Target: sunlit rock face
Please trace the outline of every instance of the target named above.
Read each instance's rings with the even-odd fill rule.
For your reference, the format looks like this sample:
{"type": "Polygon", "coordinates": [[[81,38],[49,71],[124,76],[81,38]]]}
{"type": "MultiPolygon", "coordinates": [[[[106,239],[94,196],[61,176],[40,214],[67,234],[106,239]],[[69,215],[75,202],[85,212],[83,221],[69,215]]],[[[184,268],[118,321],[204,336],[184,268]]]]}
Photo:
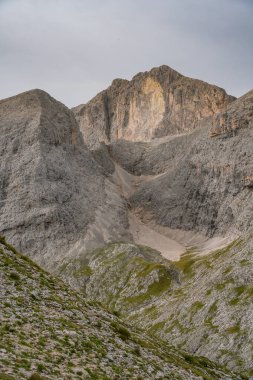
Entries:
{"type": "Polygon", "coordinates": [[[157,137],[185,133],[198,127],[199,121],[206,117],[211,116],[219,112],[234,99],[222,89],[198,80],[187,78],[167,66],[152,69],[150,72],[139,73],[130,81],[119,79],[114,80],[108,89],[100,93],[88,103],[77,107],[73,109],[86,143],[91,147],[95,147],[101,140],[107,143],[120,139],[124,139],[132,141],[149,141],[157,137]]]}

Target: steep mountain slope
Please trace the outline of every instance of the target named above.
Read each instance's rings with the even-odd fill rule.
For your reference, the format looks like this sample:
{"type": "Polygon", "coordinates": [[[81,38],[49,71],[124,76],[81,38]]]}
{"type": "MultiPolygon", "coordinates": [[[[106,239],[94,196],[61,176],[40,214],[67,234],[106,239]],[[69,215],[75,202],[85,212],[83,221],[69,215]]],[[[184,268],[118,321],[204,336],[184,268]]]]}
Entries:
{"type": "Polygon", "coordinates": [[[152,180],[144,181],[132,195],[128,201],[143,220],[149,219],[164,227],[193,231],[197,231],[210,236],[231,233],[238,236],[252,227],[253,195],[250,180],[253,174],[253,154],[252,150],[253,132],[253,93],[252,91],[230,105],[227,110],[216,116],[203,122],[201,128],[185,136],[179,136],[150,143],[137,143],[122,141],[113,143],[109,148],[113,159],[131,173],[139,175],[153,175],[152,180]],[[231,127],[231,122],[227,122],[227,131],[221,131],[216,137],[212,137],[214,125],[219,129],[220,120],[226,119],[237,120],[236,127],[231,127]]]}
{"type": "Polygon", "coordinates": [[[62,267],[66,280],[70,281],[71,285],[83,291],[86,297],[101,302],[117,312],[130,323],[138,326],[153,334],[169,341],[175,342],[177,346],[182,348],[193,354],[201,355],[234,369],[244,371],[246,377],[253,374],[252,357],[253,348],[252,344],[253,334],[252,322],[253,316],[252,296],[253,292],[253,263],[252,259],[253,245],[252,232],[243,239],[236,240],[226,247],[204,256],[200,256],[193,248],[188,250],[179,261],[170,262],[161,257],[159,253],[145,247],[122,243],[108,245],[103,248],[92,253],[86,261],[73,260],[62,267]]]}
{"type": "MultiPolygon", "coordinates": [[[[136,240],[129,211],[129,195],[122,193],[122,181],[114,161],[119,158],[111,159],[106,147],[98,143],[100,138],[96,135],[96,150],[88,151],[72,114],[67,108],[42,91],[34,90],[0,102],[0,126],[2,141],[0,146],[2,159],[0,165],[0,205],[1,209],[0,229],[19,249],[28,251],[39,263],[48,268],[55,266],[65,256],[75,257],[111,241],[121,241],[132,242],[136,240]]],[[[182,126],[184,116],[189,122],[189,130],[196,127],[198,120],[221,109],[232,100],[224,91],[199,81],[195,81],[184,77],[167,67],[161,67],[150,72],[138,75],[124,89],[123,93],[127,99],[132,96],[131,88],[138,96],[137,88],[150,80],[159,82],[165,95],[174,88],[182,93],[182,103],[180,107],[171,106],[164,114],[164,134],[176,132],[171,125],[174,115],[180,115],[177,122],[182,126]],[[197,109],[203,109],[202,117],[197,109]],[[199,103],[193,100],[199,98],[199,103]]],[[[154,121],[149,113],[153,109],[148,106],[147,110],[140,110],[135,121],[147,112],[147,118],[154,121]]],[[[154,104],[160,104],[156,96],[150,95],[154,104]]],[[[166,220],[165,225],[170,224],[174,229],[176,221],[172,223],[166,220]]],[[[143,198],[136,202],[141,205],[147,200],[143,198]]],[[[114,95],[116,103],[120,102],[116,91],[114,95]]],[[[85,134],[85,143],[90,144],[90,139],[85,134]]],[[[151,126],[145,122],[145,130],[150,130],[151,126]]],[[[144,160],[140,156],[139,161],[145,166],[144,160]]],[[[122,155],[122,159],[127,162],[128,158],[122,155]]],[[[163,225],[164,221],[159,219],[159,224],[163,225]]],[[[97,127],[93,125],[92,130],[95,131],[97,127]]],[[[137,200],[138,192],[134,196],[137,200]]],[[[168,244],[165,238],[164,245],[168,244]]],[[[185,227],[184,222],[180,228],[185,227]]]]}
{"type": "MultiPolygon", "coordinates": [[[[26,251],[45,267],[50,268],[69,252],[70,248],[78,246],[86,234],[90,235],[89,242],[93,237],[90,228],[95,219],[97,209],[105,203],[105,198],[111,201],[111,193],[105,189],[107,185],[105,174],[113,168],[102,167],[99,158],[95,159],[84,144],[82,136],[70,110],[41,90],[34,90],[0,101],[0,131],[1,135],[0,148],[1,159],[0,164],[0,230],[21,250],[26,251]]],[[[109,226],[109,230],[119,230],[118,238],[125,235],[125,221],[118,208],[111,212],[112,216],[112,222],[109,226]],[[112,223],[117,219],[117,228],[112,223]]]]}
{"type": "MultiPolygon", "coordinates": [[[[148,247],[125,243],[110,243],[103,247],[87,254],[81,258],[66,259],[62,264],[59,270],[59,274],[73,287],[77,289],[81,289],[84,294],[91,299],[95,299],[101,302],[112,310],[117,309],[119,311],[118,302],[121,304],[122,299],[135,298],[136,300],[135,306],[142,308],[142,303],[137,301],[142,294],[147,293],[147,288],[154,286],[154,295],[162,293],[166,289],[170,289],[172,281],[179,281],[179,273],[177,269],[172,266],[170,262],[163,258],[159,252],[148,247]],[[140,276],[136,275],[140,272],[140,276]]],[[[125,309],[126,315],[134,310],[129,302],[129,309],[125,309]]]]}
{"type": "Polygon", "coordinates": [[[252,90],[230,105],[222,112],[215,116],[212,122],[213,127],[210,132],[210,136],[213,137],[219,136],[226,137],[230,137],[237,134],[238,129],[252,127],[253,109],[253,90],[252,90]]]}
{"type": "Polygon", "coordinates": [[[149,72],[139,73],[130,81],[120,79],[114,80],[109,88],[98,95],[85,105],[81,105],[73,109],[86,143],[91,147],[96,147],[99,142],[103,141],[107,143],[121,138],[133,141],[149,141],[153,138],[190,131],[197,127],[199,121],[208,116],[212,116],[221,110],[235,98],[228,96],[224,90],[201,81],[185,77],[167,66],[162,66],[153,69],[149,72]]]}
{"type": "MultiPolygon", "coordinates": [[[[187,78],[165,66],[135,76],[132,81],[115,80],[110,88],[99,94],[86,105],[82,105],[71,111],[42,91],[34,90],[0,102],[0,153],[0,230],[21,250],[26,252],[45,268],[57,274],[91,300],[98,300],[131,323],[190,352],[206,356],[232,368],[247,371],[246,378],[252,373],[252,248],[253,167],[252,152],[253,130],[253,91],[236,101],[223,90],[200,81],[187,78]]],[[[103,376],[114,376],[118,370],[111,366],[104,370],[103,376]]],[[[143,364],[141,375],[145,378],[156,378],[145,369],[150,365],[143,364]]],[[[135,368],[130,359],[121,366],[135,368]]],[[[47,305],[44,314],[56,313],[47,305]]],[[[13,282],[8,281],[5,287],[13,290],[13,282]]],[[[129,348],[123,345],[120,357],[124,357],[123,351],[129,348]]],[[[75,317],[68,308],[66,315],[71,317],[75,317]]],[[[70,295],[65,289],[61,299],[70,295]]],[[[106,364],[115,357],[109,355],[106,364]]],[[[55,362],[53,366],[60,369],[60,364],[55,362]]],[[[38,287],[36,280],[31,286],[38,287]]],[[[20,316],[27,311],[22,308],[20,316]]],[[[45,324],[55,327],[46,320],[45,324]]],[[[81,328],[75,318],[74,323],[81,328]]],[[[159,340],[155,348],[162,344],[159,340]]],[[[32,314],[36,316],[37,307],[32,314]]]]}
{"type": "Polygon", "coordinates": [[[252,190],[253,162],[252,150],[253,132],[253,91],[228,105],[223,111],[200,121],[197,129],[183,134],[154,139],[150,142],[116,140],[107,145],[108,153],[115,164],[115,171],[110,179],[116,182],[127,201],[129,225],[134,241],[148,244],[162,252],[165,257],[174,258],[171,237],[187,249],[173,269],[170,263],[162,264],[158,254],[148,258],[146,249],[132,245],[117,244],[85,255],[85,259],[65,263],[62,273],[71,279],[72,285],[83,289],[89,298],[99,300],[113,309],[117,310],[128,320],[164,338],[175,340],[179,346],[230,366],[252,372],[252,324],[253,312],[251,303],[252,283],[252,230],[253,194],[252,190]],[[136,231],[140,234],[146,228],[146,236],[141,240],[136,231]],[[168,238],[162,246],[161,241],[163,237],[168,238]],[[149,234],[155,241],[152,246],[149,234]],[[208,236],[214,239],[205,241],[208,236]]]}
{"type": "Polygon", "coordinates": [[[32,379],[128,379],[226,379],[243,379],[238,375],[234,375],[225,369],[221,369],[204,358],[196,358],[180,352],[158,340],[151,340],[142,332],[133,329],[129,330],[115,315],[110,314],[94,303],[87,302],[62,282],[54,278],[25,257],[18,254],[1,236],[0,241],[0,316],[1,320],[0,337],[0,378],[9,380],[32,379]]]}

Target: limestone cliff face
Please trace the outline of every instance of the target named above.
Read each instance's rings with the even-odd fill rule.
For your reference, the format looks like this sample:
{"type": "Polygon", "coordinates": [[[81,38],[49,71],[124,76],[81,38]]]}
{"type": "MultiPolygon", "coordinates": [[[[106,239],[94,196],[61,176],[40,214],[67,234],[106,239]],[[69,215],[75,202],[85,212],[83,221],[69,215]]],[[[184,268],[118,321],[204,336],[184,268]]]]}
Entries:
{"type": "Polygon", "coordinates": [[[149,141],[156,137],[187,132],[197,127],[199,121],[208,116],[212,116],[223,109],[227,104],[235,99],[227,95],[224,90],[201,81],[185,77],[167,66],[152,69],[150,72],[139,73],[130,81],[120,79],[114,80],[109,88],[98,95],[85,105],[81,105],[73,109],[86,143],[92,147],[96,146],[101,141],[108,142],[123,138],[132,141],[149,141]]]}
{"type": "Polygon", "coordinates": [[[210,131],[210,137],[214,137],[218,136],[227,137],[235,136],[239,129],[246,128],[252,128],[253,122],[253,90],[252,90],[246,94],[236,101],[234,102],[222,112],[218,114],[213,118],[212,123],[212,127],[210,131]]]}
{"type": "Polygon", "coordinates": [[[153,176],[151,180],[142,183],[140,187],[133,192],[129,200],[131,207],[145,219],[154,220],[160,225],[174,229],[193,230],[198,231],[210,236],[217,235],[226,235],[229,231],[239,235],[252,228],[253,182],[253,157],[252,152],[253,130],[253,100],[252,91],[229,105],[227,109],[214,117],[203,121],[200,128],[187,135],[171,137],[152,142],[131,142],[121,140],[110,145],[110,151],[113,158],[128,171],[138,176],[143,175],[153,176]],[[219,130],[219,134],[210,138],[215,124],[219,130]],[[226,125],[220,127],[219,122],[226,117],[226,125]],[[237,120],[236,128],[232,128],[229,120],[233,121],[237,120]]]}
{"type": "Polygon", "coordinates": [[[36,256],[39,262],[46,262],[49,267],[58,247],[62,253],[85,232],[89,223],[93,221],[95,210],[102,202],[104,196],[103,189],[103,178],[101,169],[87,149],[73,115],[66,107],[52,98],[44,92],[39,90],[34,90],[0,101],[0,130],[1,134],[0,147],[0,230],[20,249],[36,256]]]}

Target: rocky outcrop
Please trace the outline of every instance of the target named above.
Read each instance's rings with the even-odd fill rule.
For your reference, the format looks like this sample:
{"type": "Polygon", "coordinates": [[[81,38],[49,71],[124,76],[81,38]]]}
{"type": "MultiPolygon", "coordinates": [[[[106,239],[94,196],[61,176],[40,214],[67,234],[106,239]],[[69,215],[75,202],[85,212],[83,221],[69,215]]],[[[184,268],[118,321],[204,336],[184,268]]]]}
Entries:
{"type": "Polygon", "coordinates": [[[110,145],[109,150],[114,160],[132,174],[151,176],[139,186],[129,199],[132,208],[144,221],[150,220],[164,227],[200,232],[208,236],[232,234],[239,235],[249,230],[252,226],[252,186],[253,160],[252,151],[253,129],[251,109],[253,105],[253,100],[250,93],[234,102],[223,114],[214,117],[219,120],[222,115],[233,111],[246,126],[236,129],[236,133],[229,138],[222,134],[220,138],[209,138],[210,132],[213,127],[213,118],[204,120],[200,128],[187,135],[170,137],[147,143],[140,142],[118,141],[110,145]]]}
{"type": "Polygon", "coordinates": [[[44,92],[39,90],[34,90],[0,101],[0,131],[1,135],[0,148],[0,229],[18,249],[28,252],[49,267],[56,258],[57,250],[63,254],[83,235],[94,218],[95,210],[105,199],[103,170],[87,149],[73,115],[66,107],[52,98],[44,92]]]}
{"type": "Polygon", "coordinates": [[[244,183],[246,187],[251,188],[253,187],[253,176],[246,176],[244,179],[244,183]]]}
{"type": "Polygon", "coordinates": [[[85,105],[81,105],[73,109],[86,143],[92,148],[102,141],[108,143],[122,138],[131,141],[149,141],[157,137],[188,132],[196,128],[200,120],[208,116],[212,116],[221,110],[235,98],[227,95],[223,89],[203,82],[185,77],[167,66],[162,66],[153,69],[149,72],[139,73],[130,81],[120,79],[114,80],[109,88],[98,95],[85,105]]]}
{"type": "Polygon", "coordinates": [[[223,137],[228,137],[235,136],[239,129],[246,128],[252,128],[253,118],[253,91],[250,91],[242,97],[230,105],[222,112],[213,118],[212,123],[212,127],[210,130],[210,137],[215,137],[219,136],[223,137]]]}

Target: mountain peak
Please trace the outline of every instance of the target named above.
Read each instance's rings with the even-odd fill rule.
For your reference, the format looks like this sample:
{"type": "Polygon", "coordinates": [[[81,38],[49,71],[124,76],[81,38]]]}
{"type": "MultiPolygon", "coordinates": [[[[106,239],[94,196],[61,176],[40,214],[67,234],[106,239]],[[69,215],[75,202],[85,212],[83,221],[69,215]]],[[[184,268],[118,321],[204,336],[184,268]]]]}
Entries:
{"type": "Polygon", "coordinates": [[[140,78],[144,76],[150,76],[155,78],[161,82],[168,81],[170,82],[176,79],[183,77],[181,74],[172,68],[166,65],[162,65],[158,67],[153,67],[152,69],[148,71],[142,72],[137,73],[132,79],[133,80],[140,78]]]}
{"type": "Polygon", "coordinates": [[[198,127],[199,123],[203,118],[212,116],[224,109],[229,102],[234,101],[234,97],[230,96],[222,89],[199,80],[188,78],[166,65],[153,68],[149,71],[137,73],[130,81],[119,79],[114,80],[109,88],[103,91],[85,105],[79,106],[73,109],[86,143],[94,148],[100,141],[110,142],[122,138],[132,141],[149,141],[157,137],[187,133],[198,127]]]}
{"type": "Polygon", "coordinates": [[[17,94],[13,96],[6,98],[0,100],[0,104],[4,103],[9,102],[9,103],[16,100],[21,101],[28,98],[33,99],[31,98],[37,99],[35,98],[40,99],[48,97],[50,97],[50,96],[46,91],[39,89],[31,89],[17,94]]]}

